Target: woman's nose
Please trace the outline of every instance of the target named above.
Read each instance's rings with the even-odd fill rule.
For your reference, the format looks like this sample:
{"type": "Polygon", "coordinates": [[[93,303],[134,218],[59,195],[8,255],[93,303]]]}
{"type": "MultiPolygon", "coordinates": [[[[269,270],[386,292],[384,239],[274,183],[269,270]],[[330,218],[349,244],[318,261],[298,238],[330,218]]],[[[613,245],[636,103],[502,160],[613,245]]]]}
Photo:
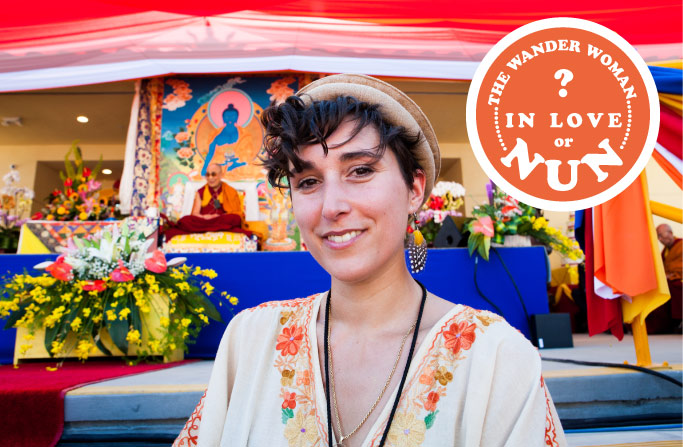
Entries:
{"type": "Polygon", "coordinates": [[[322,215],[325,219],[332,220],[336,220],[341,216],[350,212],[351,208],[348,198],[348,194],[346,194],[343,187],[339,183],[333,182],[326,182],[322,196],[322,215]]]}

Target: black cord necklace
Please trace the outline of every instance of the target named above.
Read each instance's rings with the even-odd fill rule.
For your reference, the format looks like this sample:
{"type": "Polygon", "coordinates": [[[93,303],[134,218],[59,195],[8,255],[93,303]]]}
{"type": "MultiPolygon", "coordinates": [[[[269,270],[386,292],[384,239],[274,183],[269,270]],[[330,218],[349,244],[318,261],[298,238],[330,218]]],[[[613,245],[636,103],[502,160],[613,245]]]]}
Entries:
{"type": "MultiPolygon", "coordinates": [[[[422,296],[411,344],[406,364],[392,408],[382,437],[378,447],[383,446],[389,433],[392,422],[396,412],[407,377],[416,345],[418,335],[427,295],[425,285],[416,280],[422,290],[422,296]]],[[[324,362],[326,387],[325,387],[327,414],[329,445],[331,445],[333,435],[332,426],[330,390],[329,365],[329,353],[328,336],[324,336],[324,347],[325,357],[324,362]]],[[[327,334],[329,329],[331,290],[328,293],[326,303],[326,311],[324,327],[325,334],[327,334]]]]}

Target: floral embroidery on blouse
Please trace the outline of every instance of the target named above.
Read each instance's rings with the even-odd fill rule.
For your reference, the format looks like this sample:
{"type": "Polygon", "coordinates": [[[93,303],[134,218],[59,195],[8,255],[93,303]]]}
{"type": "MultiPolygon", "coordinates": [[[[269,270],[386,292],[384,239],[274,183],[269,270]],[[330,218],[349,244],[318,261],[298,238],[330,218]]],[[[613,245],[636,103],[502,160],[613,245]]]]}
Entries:
{"type": "Polygon", "coordinates": [[[294,324],[290,327],[284,327],[282,333],[278,336],[276,349],[281,351],[281,355],[297,355],[303,336],[303,329],[294,324]]]}
{"type": "Polygon", "coordinates": [[[551,406],[546,386],[545,385],[543,377],[541,377],[541,386],[544,390],[546,401],[546,410],[545,433],[545,445],[553,447],[559,447],[560,445],[557,439],[557,432],[551,408],[551,406]]]}
{"type": "Polygon", "coordinates": [[[456,356],[461,349],[466,350],[470,349],[475,339],[475,334],[476,324],[472,323],[471,324],[467,321],[460,321],[462,322],[452,324],[449,329],[443,333],[446,348],[452,350],[456,356]]]}
{"type": "MultiPolygon", "coordinates": [[[[492,324],[503,319],[494,314],[465,307],[462,311],[447,320],[434,338],[426,355],[421,362],[417,382],[409,381],[405,386],[403,395],[389,432],[387,446],[402,447],[420,447],[424,441],[427,430],[433,427],[439,412],[438,407],[441,398],[446,396],[448,385],[453,381],[454,373],[460,361],[464,360],[476,340],[477,330],[482,333],[492,324]]],[[[381,432],[372,440],[371,446],[376,446],[381,438],[381,432]]]]}
{"type": "MultiPolygon", "coordinates": [[[[284,435],[290,447],[304,447],[325,445],[327,440],[324,427],[317,415],[314,403],[314,390],[312,376],[312,365],[310,339],[307,333],[311,322],[313,307],[316,295],[308,298],[288,301],[279,303],[283,308],[279,316],[280,331],[275,348],[277,354],[273,365],[280,372],[281,396],[281,419],[284,426],[284,435]]],[[[268,307],[276,307],[279,302],[263,303],[268,307]]]]}
{"type": "Polygon", "coordinates": [[[399,447],[419,447],[425,439],[425,434],[427,429],[425,421],[417,418],[413,413],[399,413],[395,415],[388,436],[388,440],[391,445],[399,447]]]}
{"type": "Polygon", "coordinates": [[[206,395],[206,391],[205,391],[190,417],[179,435],[174,442],[172,447],[182,447],[189,446],[187,447],[197,446],[199,424],[202,418],[202,412],[206,395]]]}
{"type": "Polygon", "coordinates": [[[306,447],[312,445],[318,444],[319,437],[316,425],[316,421],[314,416],[309,414],[308,415],[301,411],[298,411],[296,415],[287,420],[284,435],[288,442],[289,447],[306,447]]]}

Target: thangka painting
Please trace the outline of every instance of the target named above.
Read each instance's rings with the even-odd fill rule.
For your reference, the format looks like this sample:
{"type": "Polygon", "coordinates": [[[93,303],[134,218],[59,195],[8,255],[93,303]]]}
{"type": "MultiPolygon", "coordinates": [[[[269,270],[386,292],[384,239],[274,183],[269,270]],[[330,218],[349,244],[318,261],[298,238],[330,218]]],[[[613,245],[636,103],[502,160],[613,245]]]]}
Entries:
{"type": "Polygon", "coordinates": [[[297,75],[275,76],[192,77],[188,76],[166,78],[164,84],[163,107],[161,130],[161,166],[160,179],[161,185],[160,208],[169,218],[177,219],[181,213],[185,184],[189,181],[201,181],[210,163],[215,163],[223,167],[223,178],[229,181],[258,182],[259,200],[262,214],[268,214],[268,206],[265,170],[259,165],[264,130],[260,120],[263,110],[273,102],[280,102],[297,91],[300,81],[297,75]]]}

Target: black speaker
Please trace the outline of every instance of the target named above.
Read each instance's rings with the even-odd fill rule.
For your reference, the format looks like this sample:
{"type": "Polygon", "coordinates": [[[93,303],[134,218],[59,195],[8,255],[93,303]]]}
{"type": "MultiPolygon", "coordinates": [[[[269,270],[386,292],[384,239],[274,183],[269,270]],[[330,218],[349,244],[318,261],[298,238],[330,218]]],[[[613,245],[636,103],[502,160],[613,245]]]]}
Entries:
{"type": "Polygon", "coordinates": [[[569,348],[573,346],[570,315],[567,313],[550,313],[546,314],[536,314],[531,316],[531,325],[532,343],[540,349],[561,348],[569,348]]]}
{"type": "Polygon", "coordinates": [[[461,234],[452,218],[446,217],[434,240],[434,247],[439,248],[453,248],[457,247],[462,238],[462,234],[461,234]]]}

